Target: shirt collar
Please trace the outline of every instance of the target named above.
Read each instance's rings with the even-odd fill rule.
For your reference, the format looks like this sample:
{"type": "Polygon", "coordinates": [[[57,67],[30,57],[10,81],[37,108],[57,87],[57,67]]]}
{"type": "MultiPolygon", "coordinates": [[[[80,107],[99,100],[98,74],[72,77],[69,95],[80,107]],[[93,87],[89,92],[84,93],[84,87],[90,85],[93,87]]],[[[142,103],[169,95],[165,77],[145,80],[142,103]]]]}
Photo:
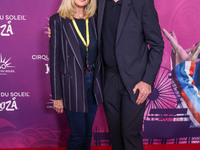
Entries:
{"type": "Polygon", "coordinates": [[[114,4],[122,4],[122,1],[124,0],[119,0],[116,2],[113,0],[106,0],[113,3],[114,4]]]}

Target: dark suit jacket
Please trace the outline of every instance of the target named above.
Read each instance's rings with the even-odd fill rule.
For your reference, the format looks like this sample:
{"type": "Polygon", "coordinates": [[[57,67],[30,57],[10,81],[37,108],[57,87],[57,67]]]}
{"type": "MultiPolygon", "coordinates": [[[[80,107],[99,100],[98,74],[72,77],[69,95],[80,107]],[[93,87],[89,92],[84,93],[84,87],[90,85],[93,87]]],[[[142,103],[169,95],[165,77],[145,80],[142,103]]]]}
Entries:
{"type": "MultiPolygon", "coordinates": [[[[82,112],[84,113],[88,111],[87,102],[85,82],[85,76],[83,64],[80,50],[78,40],[75,33],[76,32],[71,20],[69,19],[65,19],[61,18],[58,14],[56,14],[52,16],[51,15],[49,23],[51,31],[51,36],[49,44],[50,71],[50,79],[51,83],[52,99],[55,100],[63,99],[64,106],[67,110],[75,112],[82,112]]],[[[94,82],[94,92],[97,104],[102,103],[101,79],[101,62],[98,54],[97,57],[94,82]]],[[[90,20],[94,29],[96,36],[97,37],[94,19],[92,17],[90,20]]]]}
{"type": "MultiPolygon", "coordinates": [[[[137,82],[143,81],[153,86],[154,81],[157,73],[159,69],[162,59],[164,44],[159,24],[158,19],[157,13],[155,9],[153,0],[123,0],[119,22],[116,40],[116,57],[121,76],[126,87],[130,95],[132,100],[135,101],[137,96],[133,95],[132,90],[137,82]]],[[[101,49],[101,34],[103,18],[105,5],[106,0],[98,0],[98,22],[97,20],[98,27],[98,45],[101,49]]]]}

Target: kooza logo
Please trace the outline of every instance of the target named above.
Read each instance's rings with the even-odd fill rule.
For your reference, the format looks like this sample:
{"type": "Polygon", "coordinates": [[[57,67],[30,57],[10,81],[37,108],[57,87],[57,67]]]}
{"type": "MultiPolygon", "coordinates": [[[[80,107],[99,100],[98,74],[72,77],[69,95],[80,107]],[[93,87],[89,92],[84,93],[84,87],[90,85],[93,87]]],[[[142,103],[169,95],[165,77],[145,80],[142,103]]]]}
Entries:
{"type": "Polygon", "coordinates": [[[10,63],[11,57],[9,59],[3,58],[2,54],[0,54],[0,69],[4,69],[5,70],[7,68],[11,68],[16,66],[11,66],[11,61],[10,63]]]}
{"type": "Polygon", "coordinates": [[[0,111],[15,111],[19,109],[17,103],[16,99],[19,98],[20,98],[20,101],[24,99],[22,98],[29,98],[30,96],[30,92],[0,92],[0,96],[1,100],[6,99],[6,100],[0,102],[0,111]]]}
{"type": "Polygon", "coordinates": [[[0,102],[0,111],[5,111],[3,110],[8,111],[13,111],[18,110],[17,103],[16,104],[16,99],[14,96],[12,99],[4,102],[0,102]]]}
{"type": "Polygon", "coordinates": [[[0,29],[2,29],[1,34],[0,35],[3,36],[10,36],[14,34],[12,29],[11,22],[12,21],[8,21],[7,24],[5,24],[1,26],[0,25],[0,29]]]}
{"type": "Polygon", "coordinates": [[[11,21],[25,21],[26,19],[26,15],[0,15],[0,20],[2,21],[6,20],[4,21],[8,21],[2,25],[0,25],[0,36],[5,36],[3,37],[14,35],[13,28],[11,23],[13,22],[11,21]]]}

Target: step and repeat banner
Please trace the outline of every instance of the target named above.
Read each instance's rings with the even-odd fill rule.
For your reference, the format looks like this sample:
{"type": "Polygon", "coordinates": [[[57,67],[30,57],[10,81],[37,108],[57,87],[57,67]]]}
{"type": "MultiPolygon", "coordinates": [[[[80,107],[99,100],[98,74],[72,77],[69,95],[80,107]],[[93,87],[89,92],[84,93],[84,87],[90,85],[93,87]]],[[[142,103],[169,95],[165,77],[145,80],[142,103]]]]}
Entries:
{"type": "MultiPolygon", "coordinates": [[[[65,114],[59,115],[52,109],[52,102],[50,90],[48,55],[48,49],[49,39],[46,33],[48,25],[49,17],[56,12],[62,0],[0,0],[0,148],[18,148],[41,147],[65,147],[70,133],[67,121],[65,114]]],[[[155,87],[152,94],[148,97],[142,134],[144,138],[144,144],[200,143],[200,130],[199,126],[200,122],[200,97],[199,93],[200,87],[200,71],[199,62],[191,62],[192,55],[198,55],[198,44],[194,45],[200,40],[200,17],[199,0],[154,0],[158,13],[161,27],[169,31],[173,30],[176,34],[180,46],[178,53],[174,54],[170,43],[164,35],[165,45],[163,61],[159,73],[155,82],[155,87]],[[180,61],[174,65],[171,60],[171,52],[174,59],[180,61]],[[183,51],[193,46],[192,50],[183,51]]],[[[108,129],[102,105],[98,109],[93,128],[93,134],[92,145],[110,145],[108,129]]]]}

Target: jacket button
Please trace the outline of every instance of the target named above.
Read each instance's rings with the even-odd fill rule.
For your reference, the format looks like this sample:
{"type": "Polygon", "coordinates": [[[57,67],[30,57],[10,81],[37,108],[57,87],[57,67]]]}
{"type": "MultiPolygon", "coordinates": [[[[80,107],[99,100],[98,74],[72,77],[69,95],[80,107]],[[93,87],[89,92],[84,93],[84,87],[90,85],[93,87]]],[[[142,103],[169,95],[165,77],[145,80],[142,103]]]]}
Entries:
{"type": "Polygon", "coordinates": [[[73,76],[69,77],[72,79],[73,79],[73,76]]]}

